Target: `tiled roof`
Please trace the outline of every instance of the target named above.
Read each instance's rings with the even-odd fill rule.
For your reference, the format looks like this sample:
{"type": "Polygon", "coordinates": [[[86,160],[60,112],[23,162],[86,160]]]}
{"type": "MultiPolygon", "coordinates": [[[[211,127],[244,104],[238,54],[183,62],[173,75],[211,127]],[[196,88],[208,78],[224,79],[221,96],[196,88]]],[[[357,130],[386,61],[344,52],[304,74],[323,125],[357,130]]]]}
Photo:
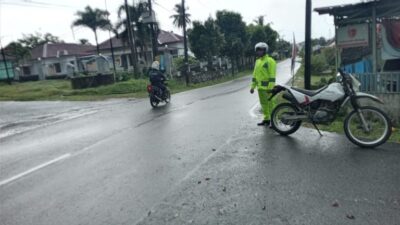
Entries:
{"type": "Polygon", "coordinates": [[[31,57],[34,59],[41,57],[39,58],[48,58],[66,55],[81,56],[92,54],[88,51],[90,51],[97,48],[96,47],[91,45],[85,45],[70,43],[48,43],[35,47],[31,52],[31,57]]]}

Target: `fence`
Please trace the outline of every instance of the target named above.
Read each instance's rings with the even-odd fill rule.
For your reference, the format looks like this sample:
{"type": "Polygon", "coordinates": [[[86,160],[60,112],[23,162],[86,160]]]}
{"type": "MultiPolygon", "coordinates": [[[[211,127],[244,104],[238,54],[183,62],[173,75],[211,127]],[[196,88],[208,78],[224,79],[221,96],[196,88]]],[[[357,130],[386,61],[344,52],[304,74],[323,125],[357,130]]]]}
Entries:
{"type": "Polygon", "coordinates": [[[192,83],[199,83],[213,80],[221,78],[229,74],[229,71],[227,70],[215,70],[213,71],[199,71],[201,72],[196,71],[192,71],[191,74],[191,78],[190,78],[192,83]]]}
{"type": "Polygon", "coordinates": [[[378,105],[378,107],[382,107],[385,111],[389,113],[391,119],[396,126],[400,126],[400,72],[385,72],[381,73],[375,74],[370,73],[362,74],[355,74],[361,83],[360,91],[370,93],[375,95],[381,99],[386,104],[382,105],[378,105]]]}
{"type": "Polygon", "coordinates": [[[383,72],[381,73],[376,73],[378,74],[370,73],[356,74],[356,76],[359,80],[361,83],[361,87],[360,91],[364,92],[375,93],[396,93],[400,94],[400,72],[383,72]]]}

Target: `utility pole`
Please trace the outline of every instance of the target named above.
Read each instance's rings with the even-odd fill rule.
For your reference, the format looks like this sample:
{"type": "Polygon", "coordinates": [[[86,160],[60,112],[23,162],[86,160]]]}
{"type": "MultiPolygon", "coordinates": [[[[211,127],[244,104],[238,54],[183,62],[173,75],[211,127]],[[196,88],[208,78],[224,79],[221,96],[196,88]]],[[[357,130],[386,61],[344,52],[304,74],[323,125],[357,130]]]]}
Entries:
{"type": "Polygon", "coordinates": [[[132,27],[131,19],[130,15],[127,0],[125,0],[125,7],[127,19],[127,23],[126,28],[128,33],[129,43],[131,50],[131,58],[134,69],[134,75],[136,76],[138,75],[137,60],[137,54],[136,50],[134,32],[133,34],[132,27]]]}
{"type": "Polygon", "coordinates": [[[185,4],[185,0],[182,0],[182,10],[183,24],[183,28],[184,46],[184,62],[185,66],[184,67],[184,71],[186,80],[186,84],[188,87],[189,83],[188,64],[188,48],[187,43],[186,26],[186,13],[185,4]]]}
{"type": "MultiPolygon", "coordinates": [[[[113,44],[111,35],[111,31],[112,27],[111,22],[109,20],[109,16],[107,13],[107,19],[110,23],[109,25],[110,25],[109,30],[108,28],[109,36],[109,40],[111,51],[113,66],[114,76],[114,80],[115,82],[116,71],[115,58],[113,44]]],[[[107,12],[108,12],[107,4],[107,0],[105,0],[105,7],[107,12]]]]}
{"type": "Polygon", "coordinates": [[[310,90],[311,88],[311,17],[311,13],[312,5],[311,0],[306,0],[306,18],[305,31],[306,29],[305,36],[305,64],[304,81],[304,85],[305,89],[310,90]]]}
{"type": "Polygon", "coordinates": [[[156,56],[157,56],[158,52],[158,40],[157,42],[158,37],[155,31],[154,26],[155,21],[151,20],[153,19],[152,0],[148,0],[149,10],[150,10],[149,14],[151,19],[150,28],[151,28],[152,48],[153,56],[152,60],[154,61],[156,56]]]}
{"type": "Polygon", "coordinates": [[[5,55],[3,47],[0,45],[1,49],[1,53],[3,58],[4,67],[6,72],[7,78],[7,83],[11,85],[10,75],[9,74],[7,64],[5,55]]]}

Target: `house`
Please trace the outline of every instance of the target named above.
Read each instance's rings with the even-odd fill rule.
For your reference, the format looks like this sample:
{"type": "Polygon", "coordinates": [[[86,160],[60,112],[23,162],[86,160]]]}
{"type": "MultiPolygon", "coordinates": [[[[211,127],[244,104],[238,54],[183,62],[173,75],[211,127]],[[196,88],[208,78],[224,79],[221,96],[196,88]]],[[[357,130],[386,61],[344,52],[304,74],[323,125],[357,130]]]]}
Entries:
{"type": "Polygon", "coordinates": [[[384,107],[390,112],[395,121],[400,122],[400,21],[399,17],[400,13],[400,1],[396,0],[371,0],[369,1],[352,4],[324,7],[314,9],[320,14],[328,14],[333,16],[336,28],[335,33],[336,61],[337,67],[342,67],[348,72],[355,74],[361,83],[361,91],[372,93],[380,97],[386,103],[384,107]]]}
{"type": "Polygon", "coordinates": [[[89,45],[85,45],[70,43],[45,43],[47,44],[40,45],[32,49],[31,54],[31,59],[28,64],[22,65],[22,72],[21,76],[27,76],[31,75],[38,76],[40,80],[51,78],[63,77],[68,76],[77,72],[81,70],[79,68],[78,61],[79,57],[91,55],[91,51],[96,47],[89,45]]]}
{"type": "MultiPolygon", "coordinates": [[[[114,54],[115,60],[116,70],[119,71],[133,70],[130,54],[131,54],[131,50],[128,44],[124,42],[120,35],[119,35],[105,41],[99,44],[100,53],[110,59],[112,55],[111,50],[111,45],[112,43],[114,54]]],[[[182,56],[184,55],[184,49],[183,36],[168,31],[160,30],[158,36],[158,51],[160,55],[167,55],[165,61],[172,62],[171,58],[182,56]]],[[[145,67],[150,65],[152,60],[152,50],[151,46],[145,46],[143,50],[138,45],[136,50],[138,56],[139,66],[145,67]]],[[[189,55],[194,55],[189,51],[189,55]]]]}
{"type": "Polygon", "coordinates": [[[158,50],[161,51],[165,49],[163,48],[168,48],[169,53],[173,56],[176,57],[180,56],[184,56],[184,43],[183,36],[176,34],[171,31],[171,32],[160,30],[158,37],[158,45],[159,43],[158,50]]]}

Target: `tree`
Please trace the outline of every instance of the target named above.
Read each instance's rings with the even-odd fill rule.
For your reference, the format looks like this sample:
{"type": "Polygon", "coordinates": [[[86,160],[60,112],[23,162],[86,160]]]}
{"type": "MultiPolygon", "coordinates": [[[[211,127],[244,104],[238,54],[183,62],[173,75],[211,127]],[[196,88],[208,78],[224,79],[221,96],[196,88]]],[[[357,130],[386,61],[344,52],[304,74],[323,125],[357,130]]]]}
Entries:
{"type": "Polygon", "coordinates": [[[15,57],[16,61],[19,62],[30,56],[30,50],[29,48],[24,46],[19,42],[11,42],[11,43],[7,45],[4,49],[5,49],[5,54],[11,56],[15,57]]]}
{"type": "Polygon", "coordinates": [[[246,51],[246,55],[253,56],[254,54],[254,47],[257,43],[262,42],[266,42],[267,38],[264,27],[260,25],[254,25],[250,24],[250,25],[246,27],[246,31],[248,36],[248,43],[246,51]]]}
{"type": "Polygon", "coordinates": [[[193,22],[193,28],[189,32],[188,36],[190,45],[192,51],[198,59],[207,60],[209,67],[212,65],[212,57],[219,55],[221,49],[224,43],[224,38],[220,31],[219,27],[217,25],[214,20],[210,17],[203,23],[196,21],[193,22]]]}
{"type": "MultiPolygon", "coordinates": [[[[149,11],[149,5],[145,2],[140,2],[135,5],[128,5],[129,15],[130,13],[131,20],[135,25],[135,44],[140,47],[142,52],[147,51],[147,47],[151,42],[151,35],[152,31],[148,24],[142,22],[141,18],[142,14],[149,11]]],[[[123,3],[118,10],[118,16],[119,20],[116,26],[116,30],[124,29],[120,34],[124,44],[128,43],[128,35],[126,26],[127,22],[127,18],[122,15],[126,15],[125,5],[123,3]]],[[[158,35],[159,31],[157,22],[153,26],[155,30],[155,34],[158,35]]]]}
{"type": "Polygon", "coordinates": [[[79,39],[79,43],[83,45],[90,45],[89,40],[87,39],[79,39]]]}
{"type": "Polygon", "coordinates": [[[257,18],[252,21],[256,23],[256,25],[264,26],[264,15],[259,15],[261,16],[255,17],[257,18]]]}
{"type": "Polygon", "coordinates": [[[269,53],[276,51],[276,43],[279,36],[279,34],[273,29],[272,28],[270,24],[266,24],[268,25],[264,26],[264,30],[266,34],[267,39],[266,40],[267,45],[268,43],[269,49],[269,53]]]}
{"type": "Polygon", "coordinates": [[[325,58],[322,54],[315,54],[317,55],[312,55],[311,64],[311,70],[312,74],[316,75],[320,74],[326,70],[327,68],[328,70],[328,65],[325,58]]]}
{"type": "Polygon", "coordinates": [[[43,34],[39,32],[35,32],[34,34],[23,34],[23,38],[22,39],[18,39],[18,42],[24,47],[31,49],[35,48],[37,46],[47,43],[62,43],[63,41],[59,39],[60,38],[49,33],[47,33],[43,34]]]}
{"type": "Polygon", "coordinates": [[[283,58],[287,58],[291,56],[292,46],[293,45],[289,42],[283,39],[279,39],[276,43],[276,51],[278,51],[280,57],[283,58]]]}
{"type": "Polygon", "coordinates": [[[95,36],[95,38],[97,51],[98,55],[100,52],[98,44],[98,40],[97,31],[100,29],[104,30],[106,26],[110,24],[110,21],[106,18],[109,14],[108,12],[97,8],[93,9],[89,6],[86,6],[85,10],[83,11],[79,11],[75,14],[79,17],[73,22],[72,26],[81,26],[86,27],[92,30],[95,36]]]}
{"type": "MultiPolygon", "coordinates": [[[[191,20],[190,19],[191,14],[187,13],[185,13],[185,18],[183,18],[183,8],[181,4],[176,4],[174,8],[176,14],[175,14],[169,17],[172,18],[173,18],[173,24],[179,28],[183,28],[183,24],[186,23],[186,24],[190,24],[191,20]]],[[[188,9],[187,7],[186,10],[188,9]]]]}
{"type": "Polygon", "coordinates": [[[331,47],[327,47],[323,49],[322,48],[322,53],[324,56],[326,60],[326,62],[331,68],[335,68],[336,64],[336,49],[331,47]]]}
{"type": "Polygon", "coordinates": [[[216,23],[219,27],[225,38],[225,43],[221,49],[221,55],[225,56],[230,58],[232,62],[232,73],[233,75],[235,61],[237,66],[239,66],[239,61],[243,56],[245,48],[245,45],[247,42],[246,24],[243,22],[242,17],[239,13],[224,10],[222,11],[217,11],[216,18],[216,23]]]}

